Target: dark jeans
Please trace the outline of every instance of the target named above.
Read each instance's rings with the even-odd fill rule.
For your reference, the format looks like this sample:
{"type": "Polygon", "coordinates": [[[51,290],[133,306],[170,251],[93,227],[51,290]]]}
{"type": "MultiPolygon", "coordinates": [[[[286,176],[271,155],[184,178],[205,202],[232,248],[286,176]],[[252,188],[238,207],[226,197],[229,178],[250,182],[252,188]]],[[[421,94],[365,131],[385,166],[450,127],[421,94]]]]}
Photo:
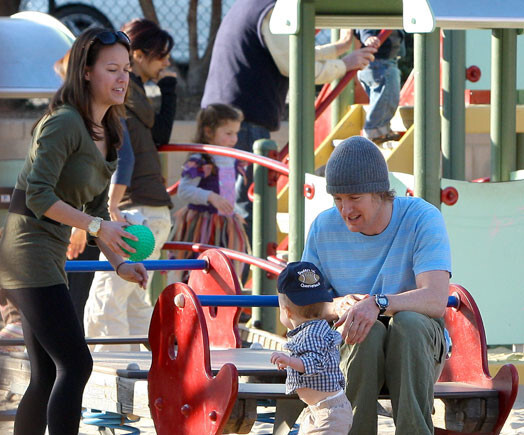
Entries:
{"type": "Polygon", "coordinates": [[[47,425],[50,435],[70,435],[78,433],[83,391],[91,373],[93,362],[75,313],[69,292],[65,284],[59,284],[54,286],[38,288],[26,288],[6,291],[8,298],[21,310],[24,338],[31,367],[31,377],[29,385],[18,407],[15,423],[15,435],[44,435],[47,425]]]}
{"type": "MultiPolygon", "coordinates": [[[[248,198],[247,194],[249,187],[253,182],[253,166],[251,163],[246,170],[246,180],[240,174],[237,178],[236,183],[236,195],[235,212],[244,218],[246,222],[246,231],[251,244],[252,240],[252,203],[248,198]]],[[[270,138],[270,131],[264,127],[244,121],[238,134],[238,141],[235,148],[253,153],[253,143],[259,139],[266,139],[270,138]]]]}
{"type": "Polygon", "coordinates": [[[364,69],[358,72],[358,77],[370,100],[369,107],[366,116],[364,130],[368,138],[373,139],[386,134],[391,131],[390,126],[390,122],[394,115],[399,103],[400,89],[400,71],[398,68],[396,60],[386,59],[377,59],[364,69]]]}

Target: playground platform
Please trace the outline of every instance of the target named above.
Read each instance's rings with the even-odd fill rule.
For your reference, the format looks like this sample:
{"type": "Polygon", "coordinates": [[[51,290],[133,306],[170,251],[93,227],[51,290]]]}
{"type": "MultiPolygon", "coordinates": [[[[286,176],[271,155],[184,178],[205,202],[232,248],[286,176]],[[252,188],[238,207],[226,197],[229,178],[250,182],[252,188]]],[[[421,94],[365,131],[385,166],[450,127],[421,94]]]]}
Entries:
{"type": "MultiPolygon", "coordinates": [[[[111,404],[115,410],[122,409],[122,406],[133,407],[135,413],[140,416],[140,420],[130,425],[139,429],[141,434],[155,435],[154,425],[147,407],[147,380],[131,380],[123,381],[112,372],[118,367],[125,367],[130,363],[129,355],[123,355],[111,354],[95,356],[95,371],[85,392],[85,403],[111,404]]],[[[524,434],[524,385],[520,384],[517,399],[502,431],[501,435],[524,434]]],[[[506,349],[498,348],[490,350],[490,369],[492,373],[496,373],[496,364],[501,364],[503,360],[514,364],[518,367],[524,367],[524,356],[510,352],[506,349]]],[[[0,379],[0,412],[4,412],[9,409],[15,410],[20,398],[20,394],[13,394],[11,390],[10,397],[6,397],[7,390],[4,384],[5,377],[3,374],[0,379]]],[[[272,423],[263,418],[259,418],[255,423],[249,433],[253,435],[268,435],[272,433],[273,427],[272,423]]],[[[28,363],[21,353],[13,357],[0,355],[0,365],[6,364],[16,367],[25,373],[24,366],[28,363]]],[[[386,416],[379,416],[379,434],[384,435],[394,434],[394,425],[392,419],[386,416]]],[[[150,354],[142,351],[143,355],[132,359],[140,368],[144,368],[150,364],[150,354]]],[[[82,424],[78,435],[99,435],[98,427],[82,424]]],[[[13,434],[13,421],[0,421],[0,433],[8,435],[13,434]]],[[[257,411],[259,415],[275,412],[275,407],[258,406],[257,411]]],[[[16,390],[23,393],[27,380],[20,379],[16,390]]]]}

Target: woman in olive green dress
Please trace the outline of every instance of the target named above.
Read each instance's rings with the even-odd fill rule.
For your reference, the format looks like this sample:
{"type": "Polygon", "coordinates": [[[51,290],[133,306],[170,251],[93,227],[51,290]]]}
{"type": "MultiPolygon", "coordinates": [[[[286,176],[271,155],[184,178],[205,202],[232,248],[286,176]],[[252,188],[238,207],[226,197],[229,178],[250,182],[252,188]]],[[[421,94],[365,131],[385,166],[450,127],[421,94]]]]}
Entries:
{"type": "Polygon", "coordinates": [[[15,188],[0,247],[0,285],[6,292],[8,298],[21,310],[24,337],[31,366],[30,384],[18,408],[15,424],[15,435],[44,434],[47,426],[50,435],[78,433],[83,390],[92,370],[92,361],[71,301],[64,268],[71,226],[89,231],[91,244],[96,242],[121,277],[146,287],[148,274],[140,263],[124,263],[122,248],[134,252],[122,238],[126,233],[121,222],[110,222],[107,206],[107,194],[110,177],[116,166],[116,149],[120,146],[122,134],[118,111],[124,102],[129,82],[129,40],[124,33],[91,28],[79,36],[73,45],[64,83],[53,98],[47,111],[34,127],[32,144],[15,188]]]}

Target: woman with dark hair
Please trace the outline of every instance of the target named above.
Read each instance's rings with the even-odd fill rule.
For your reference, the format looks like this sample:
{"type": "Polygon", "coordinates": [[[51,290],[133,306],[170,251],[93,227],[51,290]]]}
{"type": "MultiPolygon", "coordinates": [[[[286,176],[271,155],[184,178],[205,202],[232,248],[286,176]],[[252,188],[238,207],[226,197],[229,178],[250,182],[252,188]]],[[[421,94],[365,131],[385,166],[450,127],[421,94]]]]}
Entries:
{"type": "MultiPolygon", "coordinates": [[[[117,168],[112,176],[109,191],[111,196],[112,189],[125,188],[130,185],[134,162],[134,155],[126,125],[124,118],[121,118],[123,133],[122,145],[117,149],[117,168]],[[124,185],[121,187],[114,185],[124,185]]],[[[67,275],[72,302],[83,331],[84,309],[89,293],[94,276],[94,271],[90,272],[72,272],[67,275]]],[[[70,243],[68,247],[66,255],[68,260],[98,260],[100,255],[100,250],[95,246],[89,246],[87,243],[87,232],[78,228],[73,228],[70,239],[70,243]]],[[[54,64],[55,71],[64,81],[71,51],[68,50],[65,55],[54,64]]],[[[16,332],[16,324],[10,328],[16,332]]],[[[0,309],[3,312],[1,304],[0,309]]]]}
{"type": "MultiPolygon", "coordinates": [[[[169,66],[169,55],[174,43],[172,37],[155,23],[145,19],[135,19],[123,26],[122,30],[131,38],[131,59],[130,94],[125,104],[126,110],[126,121],[135,158],[130,186],[112,185],[109,195],[109,210],[113,220],[135,224],[142,224],[148,226],[155,236],[155,248],[149,259],[156,259],[160,257],[162,246],[168,240],[171,227],[171,217],[170,210],[172,204],[163,179],[157,146],[168,143],[175,115],[176,103],[175,89],[177,81],[174,73],[165,69],[169,66]],[[156,113],[145,93],[144,84],[151,80],[157,83],[161,93],[161,103],[160,112],[156,113]]],[[[96,272],[85,307],[84,328],[88,336],[146,335],[152,313],[152,300],[146,301],[146,295],[138,286],[124,281],[113,272],[96,272]]],[[[95,351],[114,351],[139,350],[139,345],[96,345],[95,351]]]]}
{"type": "Polygon", "coordinates": [[[103,29],[90,29],[79,36],[73,45],[64,83],[53,98],[44,116],[34,126],[32,143],[23,168],[17,180],[0,245],[0,285],[22,313],[24,336],[31,367],[31,380],[16,413],[15,434],[44,434],[47,425],[49,434],[76,434],[78,430],[83,390],[92,370],[92,360],[75,313],[68,290],[65,269],[66,252],[72,227],[86,229],[122,278],[146,286],[147,274],[142,264],[123,262],[124,249],[135,252],[123,239],[127,234],[119,222],[110,222],[107,207],[107,191],[110,177],[116,166],[116,150],[123,139],[118,109],[124,102],[129,80],[129,40],[124,33],[107,31],[103,29]]]}

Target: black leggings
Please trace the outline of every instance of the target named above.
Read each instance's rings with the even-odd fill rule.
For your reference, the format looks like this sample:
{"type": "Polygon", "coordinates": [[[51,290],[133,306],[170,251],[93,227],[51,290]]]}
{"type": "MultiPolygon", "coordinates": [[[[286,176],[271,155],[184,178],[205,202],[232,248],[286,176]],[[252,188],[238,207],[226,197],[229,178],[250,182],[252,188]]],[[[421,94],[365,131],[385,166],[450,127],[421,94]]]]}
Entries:
{"type": "MultiPolygon", "coordinates": [[[[76,272],[74,273],[68,273],[67,277],[69,284],[69,290],[74,308],[78,317],[83,334],[84,333],[83,322],[85,305],[88,298],[90,289],[94,276],[94,272],[85,272],[80,273],[76,272]]],[[[100,250],[96,247],[86,246],[84,252],[79,255],[76,260],[99,260],[100,250]]]]}
{"type": "Polygon", "coordinates": [[[66,285],[61,284],[48,287],[7,290],[7,296],[21,310],[24,337],[31,366],[31,374],[30,383],[18,407],[15,424],[15,435],[44,435],[47,424],[50,435],[78,435],[83,390],[92,370],[93,363],[79,323],[66,285]]]}

